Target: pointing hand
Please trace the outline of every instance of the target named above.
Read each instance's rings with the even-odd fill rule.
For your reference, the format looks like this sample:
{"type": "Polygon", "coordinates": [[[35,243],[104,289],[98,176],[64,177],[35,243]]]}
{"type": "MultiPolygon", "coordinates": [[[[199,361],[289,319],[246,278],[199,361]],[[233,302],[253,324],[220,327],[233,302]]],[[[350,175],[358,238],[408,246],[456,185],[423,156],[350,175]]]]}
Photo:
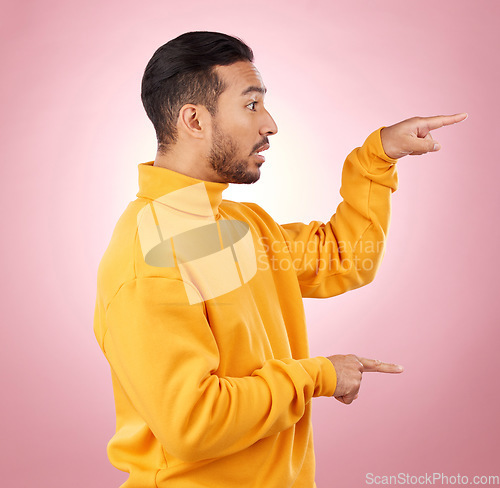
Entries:
{"type": "Polygon", "coordinates": [[[349,404],[357,399],[363,372],[402,373],[403,367],[399,365],[381,362],[380,360],[368,359],[350,354],[348,355],[336,355],[328,357],[334,366],[337,376],[337,385],[333,396],[342,403],[349,404]]]}
{"type": "Polygon", "coordinates": [[[458,114],[445,116],[444,115],[428,117],[413,117],[388,127],[384,127],[381,131],[381,138],[383,147],[386,155],[394,159],[398,159],[407,155],[420,155],[430,152],[434,152],[439,150],[441,146],[431,136],[430,131],[445,126],[454,124],[463,121],[469,116],[465,113],[458,114]]]}

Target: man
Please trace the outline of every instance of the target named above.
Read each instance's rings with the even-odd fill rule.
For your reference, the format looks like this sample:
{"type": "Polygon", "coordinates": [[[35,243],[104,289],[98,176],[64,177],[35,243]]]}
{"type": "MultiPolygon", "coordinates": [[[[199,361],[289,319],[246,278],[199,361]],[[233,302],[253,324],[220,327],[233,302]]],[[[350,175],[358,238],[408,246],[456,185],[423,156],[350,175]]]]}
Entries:
{"type": "Polygon", "coordinates": [[[276,124],[264,105],[265,85],[253,62],[252,50],[238,39],[220,33],[196,32],[183,34],[159,48],[145,68],[141,98],[158,136],[158,151],[154,162],[139,164],[139,192],[121,216],[99,268],[94,329],[98,342],[110,364],[116,405],[116,432],[108,446],[109,459],[116,467],[131,474],[123,487],[280,487],[313,487],[315,467],[311,426],[311,398],[317,396],[331,396],[348,405],[357,397],[363,371],[399,373],[403,367],[349,354],[309,358],[302,297],[330,297],[372,282],[383,253],[389,222],[391,193],[397,189],[396,161],[400,157],[438,150],[429,130],[464,120],[467,114],[411,119],[373,132],[361,147],[349,153],[343,168],[341,193],[343,200],[328,223],[278,225],[260,206],[222,200],[222,193],[229,183],[252,183],[258,180],[270,137],[277,132],[276,124]]]}

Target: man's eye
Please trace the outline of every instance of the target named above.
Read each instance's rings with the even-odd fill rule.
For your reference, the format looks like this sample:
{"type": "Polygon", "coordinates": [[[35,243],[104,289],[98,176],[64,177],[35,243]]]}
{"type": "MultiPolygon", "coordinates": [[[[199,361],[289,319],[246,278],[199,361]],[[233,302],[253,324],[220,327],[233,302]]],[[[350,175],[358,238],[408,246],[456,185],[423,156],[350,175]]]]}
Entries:
{"type": "Polygon", "coordinates": [[[250,108],[250,110],[255,111],[255,105],[258,103],[256,101],[252,102],[246,106],[250,108]]]}

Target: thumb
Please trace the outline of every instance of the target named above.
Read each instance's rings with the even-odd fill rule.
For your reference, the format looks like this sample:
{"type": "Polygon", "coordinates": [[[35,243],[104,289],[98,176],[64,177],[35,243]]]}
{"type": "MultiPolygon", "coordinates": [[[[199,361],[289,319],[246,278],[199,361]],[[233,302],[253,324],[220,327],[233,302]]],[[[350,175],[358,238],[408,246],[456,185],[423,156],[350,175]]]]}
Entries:
{"type": "Polygon", "coordinates": [[[429,152],[437,152],[441,149],[441,145],[436,141],[434,140],[429,132],[425,137],[421,138],[417,136],[412,139],[411,147],[412,151],[409,155],[420,155],[425,154],[429,152]]]}

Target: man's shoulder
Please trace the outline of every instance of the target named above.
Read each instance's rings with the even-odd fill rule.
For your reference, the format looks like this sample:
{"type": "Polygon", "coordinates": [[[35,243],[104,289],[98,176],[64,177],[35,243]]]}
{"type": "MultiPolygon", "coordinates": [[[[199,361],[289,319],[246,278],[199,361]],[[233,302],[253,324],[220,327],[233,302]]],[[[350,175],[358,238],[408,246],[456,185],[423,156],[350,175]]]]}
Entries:
{"type": "Polygon", "coordinates": [[[223,200],[220,207],[229,218],[246,222],[253,228],[255,233],[267,239],[278,240],[284,240],[283,232],[281,225],[276,222],[270,214],[265,211],[262,207],[255,203],[251,202],[235,202],[227,200],[223,200]]]}
{"type": "Polygon", "coordinates": [[[223,210],[227,213],[233,216],[232,214],[237,214],[245,216],[250,219],[270,220],[273,221],[272,217],[260,206],[253,202],[238,202],[227,200],[222,200],[220,207],[223,210]]]}
{"type": "Polygon", "coordinates": [[[147,202],[141,199],[137,199],[128,203],[128,204],[118,219],[113,230],[110,240],[99,264],[97,276],[98,290],[109,297],[124,283],[133,279],[136,277],[136,262],[137,250],[138,228],[137,221],[141,211],[147,202]]]}

